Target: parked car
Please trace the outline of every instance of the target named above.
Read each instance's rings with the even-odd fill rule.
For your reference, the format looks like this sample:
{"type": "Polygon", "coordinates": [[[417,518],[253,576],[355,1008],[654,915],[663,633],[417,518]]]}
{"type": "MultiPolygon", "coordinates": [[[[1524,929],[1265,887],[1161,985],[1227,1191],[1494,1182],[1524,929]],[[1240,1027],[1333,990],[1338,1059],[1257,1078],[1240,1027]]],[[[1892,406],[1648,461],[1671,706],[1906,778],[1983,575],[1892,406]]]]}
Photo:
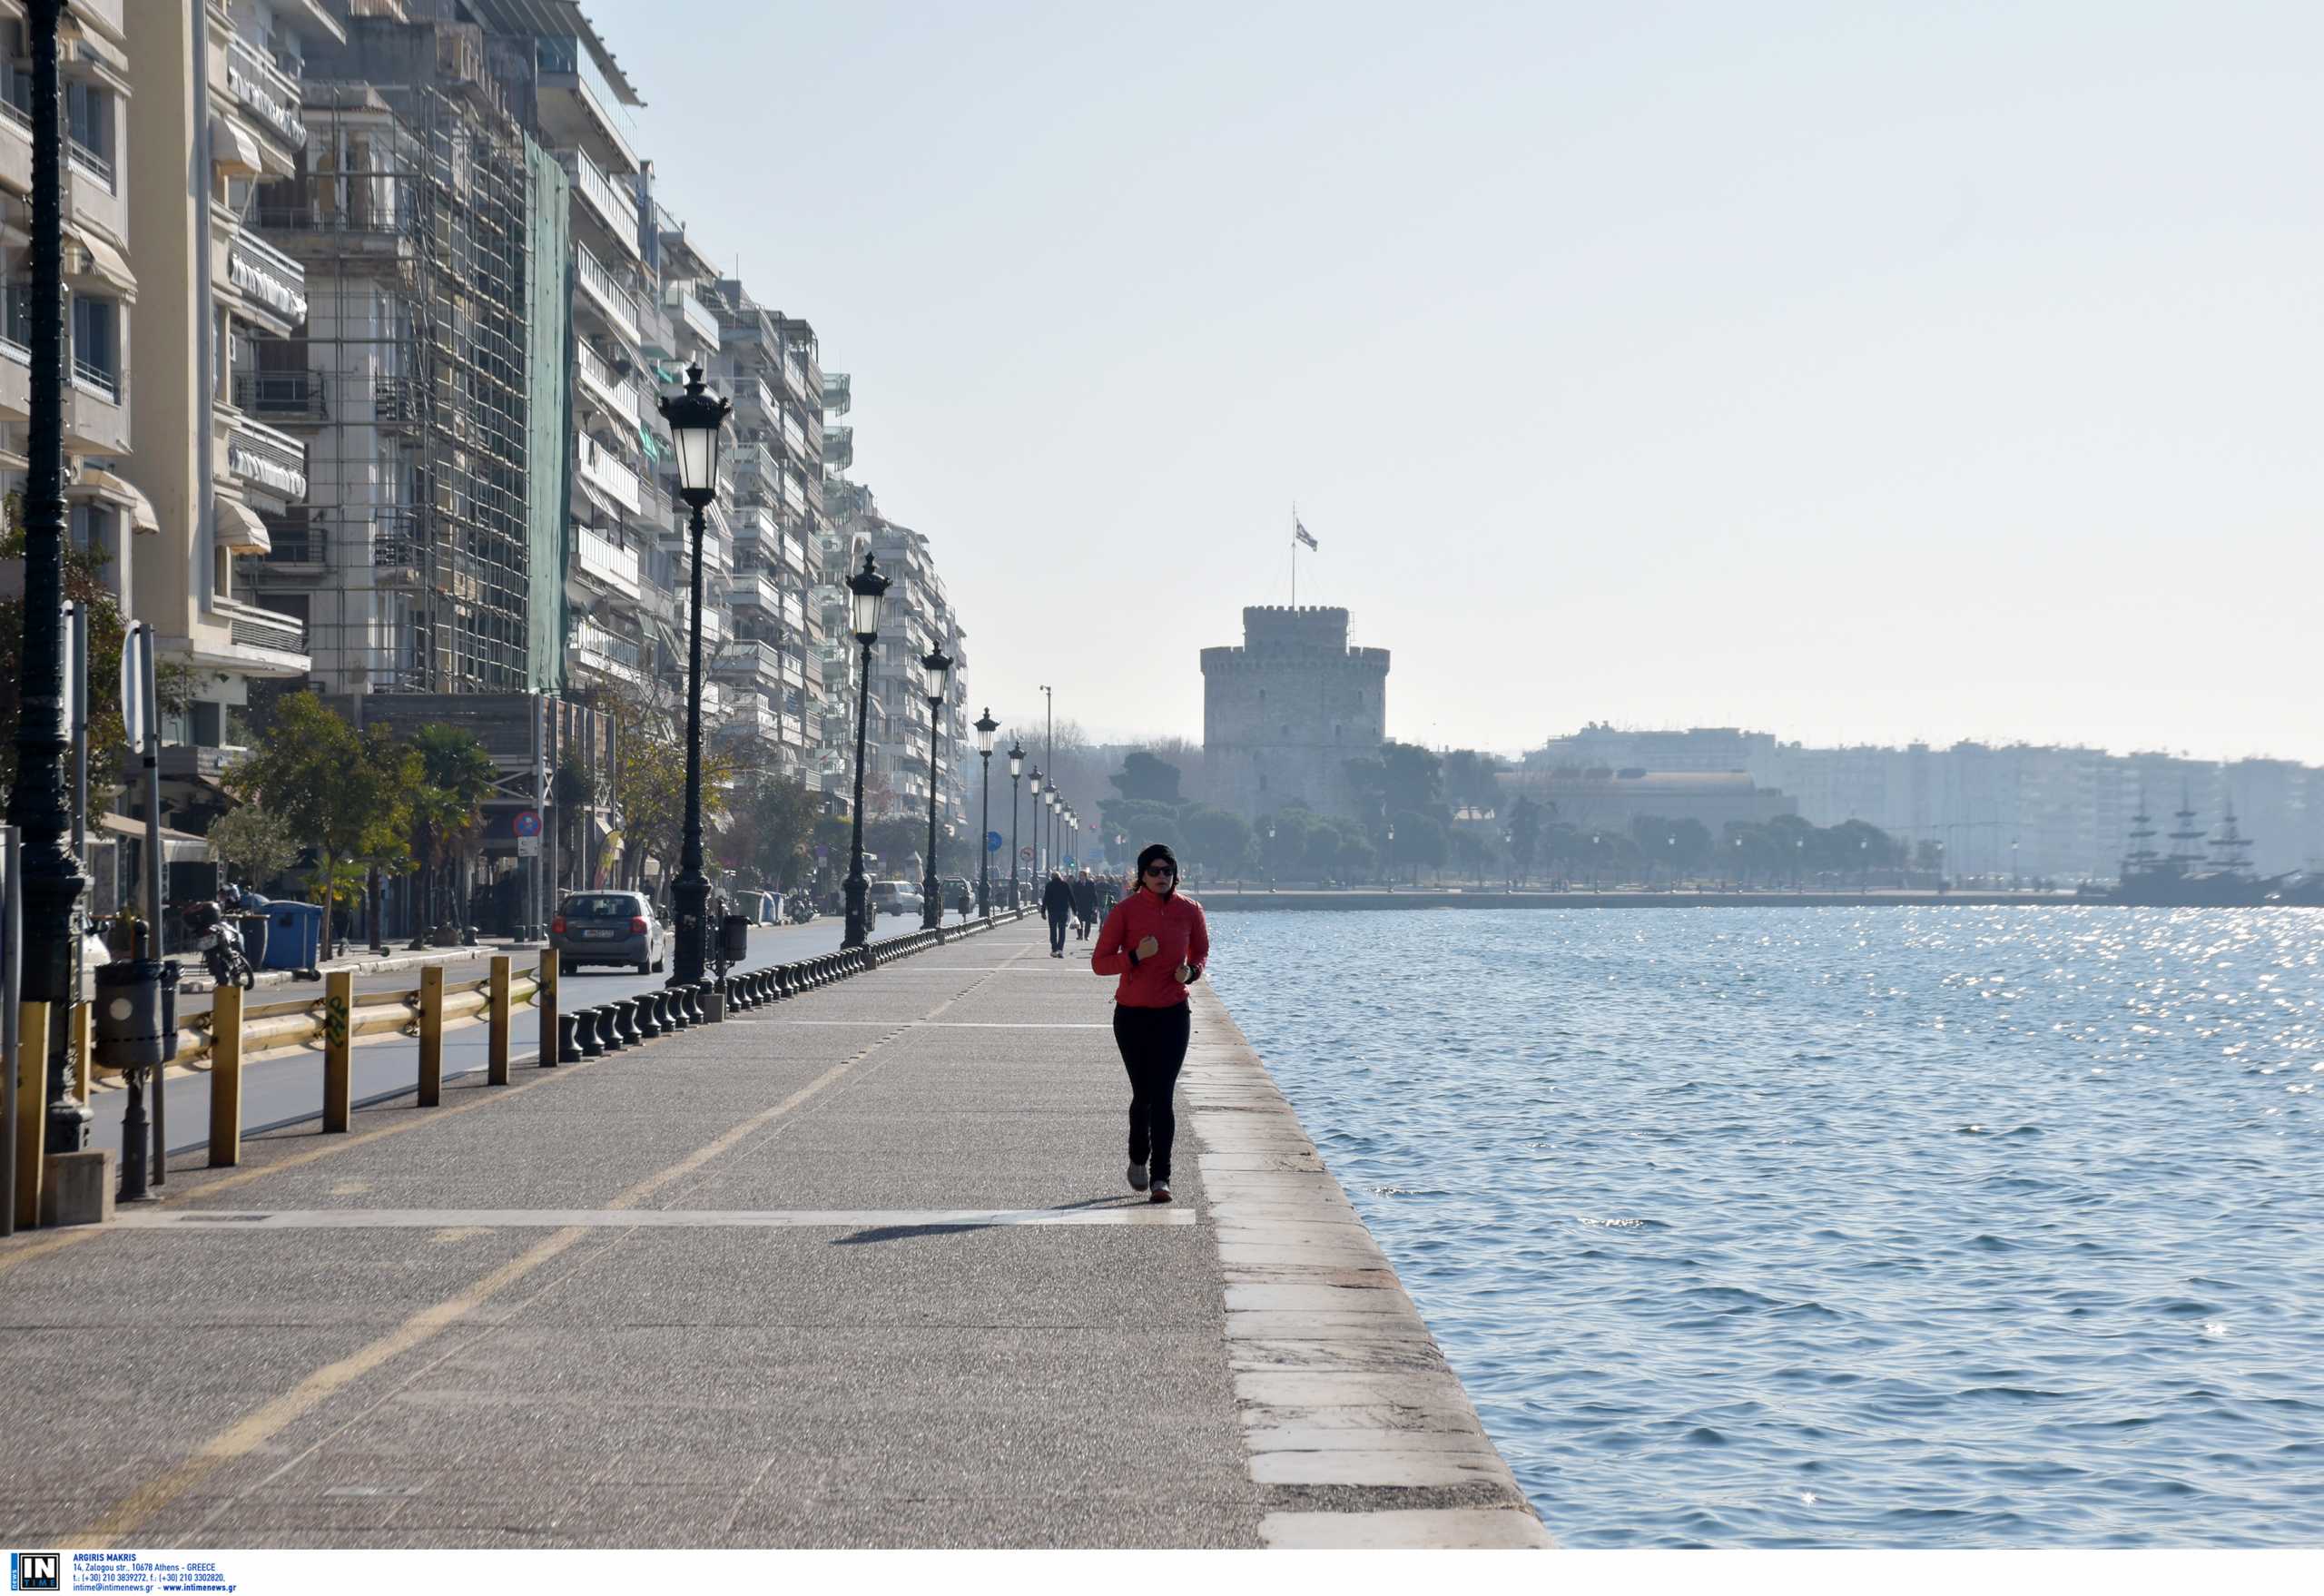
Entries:
{"type": "Polygon", "coordinates": [[[867,908],[874,917],[883,914],[910,915],[917,918],[924,913],[924,900],[918,889],[910,882],[900,880],[887,880],[870,882],[867,908]]]}
{"type": "Polygon", "coordinates": [[[664,970],[669,933],[658,921],[645,893],[625,891],[598,891],[570,893],[561,901],[550,926],[550,945],[558,952],[561,970],[571,973],[586,963],[633,965],[640,975],[664,970]]]}

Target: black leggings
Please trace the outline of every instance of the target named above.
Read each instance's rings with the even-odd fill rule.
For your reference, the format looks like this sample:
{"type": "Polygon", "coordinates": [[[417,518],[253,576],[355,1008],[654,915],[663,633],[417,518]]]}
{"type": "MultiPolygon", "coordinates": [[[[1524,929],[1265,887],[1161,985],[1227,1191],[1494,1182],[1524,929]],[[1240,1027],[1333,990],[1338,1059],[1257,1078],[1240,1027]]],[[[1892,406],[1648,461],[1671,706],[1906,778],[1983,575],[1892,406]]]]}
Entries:
{"type": "Polygon", "coordinates": [[[1169,1180],[1175,1129],[1173,1095],[1190,1037],[1190,1010],[1186,1002],[1166,1009],[1137,1008],[1118,1004],[1114,1012],[1114,1032],[1134,1093],[1128,1112],[1128,1158],[1131,1163],[1147,1162],[1150,1152],[1152,1179],[1160,1183],[1169,1180]]]}

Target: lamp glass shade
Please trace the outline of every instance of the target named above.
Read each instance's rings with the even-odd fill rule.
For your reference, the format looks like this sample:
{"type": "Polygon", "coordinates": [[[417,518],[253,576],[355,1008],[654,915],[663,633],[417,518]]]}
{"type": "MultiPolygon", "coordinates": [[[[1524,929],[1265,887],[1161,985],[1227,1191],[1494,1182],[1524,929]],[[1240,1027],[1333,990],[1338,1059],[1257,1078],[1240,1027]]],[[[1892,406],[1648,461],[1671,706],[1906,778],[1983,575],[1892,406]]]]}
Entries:
{"type": "Polygon", "coordinates": [[[1032,769],[1029,774],[1030,793],[1037,799],[1041,795],[1045,778],[1039,768],[1037,764],[1032,769]]]}
{"type": "Polygon", "coordinates": [[[688,369],[688,380],[683,393],[660,396],[657,406],[671,429],[677,453],[681,492],[690,502],[706,505],[715,491],[718,456],[724,426],[732,408],[729,400],[705,391],[701,367],[694,365],[688,369]]]}
{"type": "Polygon", "coordinates": [[[925,655],[921,662],[924,695],[933,703],[940,703],[946,695],[950,672],[954,662],[940,648],[925,655]]]}
{"type": "Polygon", "coordinates": [[[722,429],[715,425],[708,427],[681,426],[673,428],[678,458],[681,488],[698,491],[711,488],[715,482],[718,448],[722,429]]]}
{"type": "Polygon", "coordinates": [[[977,734],[979,750],[981,754],[989,756],[993,751],[995,734],[1000,724],[990,717],[989,706],[972,725],[977,734]]]}
{"type": "Polygon", "coordinates": [[[1020,744],[1013,742],[1007,754],[1009,771],[1012,780],[1019,778],[1021,774],[1026,755],[1020,744]]]}
{"type": "Polygon", "coordinates": [[[877,640],[882,598],[891,580],[878,571],[875,557],[867,552],[862,569],[849,577],[852,629],[859,641],[867,645],[877,640]]]}

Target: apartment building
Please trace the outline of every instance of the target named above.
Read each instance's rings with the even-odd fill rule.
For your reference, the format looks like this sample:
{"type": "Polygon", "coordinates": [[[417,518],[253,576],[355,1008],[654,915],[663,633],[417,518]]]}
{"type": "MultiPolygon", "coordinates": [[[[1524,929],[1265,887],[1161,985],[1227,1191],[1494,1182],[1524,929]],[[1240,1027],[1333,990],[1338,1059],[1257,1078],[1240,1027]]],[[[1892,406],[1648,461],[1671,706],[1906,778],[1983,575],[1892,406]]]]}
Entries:
{"type": "Polygon", "coordinates": [[[869,815],[924,813],[932,781],[937,789],[939,826],[958,833],[969,820],[968,777],[960,755],[967,738],[967,635],[951,606],[925,535],[883,519],[872,524],[869,550],[891,583],[884,601],[880,641],[872,652],[871,694],[880,708],[869,719],[869,737],[882,746],[876,787],[867,768],[865,809],[869,815]],[[924,689],[921,660],[940,646],[956,662],[945,702],[936,710],[931,766],[931,709],[924,689]]]}

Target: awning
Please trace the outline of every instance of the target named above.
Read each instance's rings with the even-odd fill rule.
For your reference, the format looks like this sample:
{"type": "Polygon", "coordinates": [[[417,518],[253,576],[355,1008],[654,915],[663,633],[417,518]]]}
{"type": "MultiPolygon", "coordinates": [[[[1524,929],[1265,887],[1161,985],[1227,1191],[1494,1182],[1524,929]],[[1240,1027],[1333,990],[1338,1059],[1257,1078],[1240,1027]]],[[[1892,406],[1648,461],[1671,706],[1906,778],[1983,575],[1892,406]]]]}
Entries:
{"type": "Polygon", "coordinates": [[[271,538],[261,519],[248,505],[221,495],[214,498],[216,538],[220,546],[233,550],[264,555],[271,551],[271,538]]]}
{"type": "Polygon", "coordinates": [[[98,498],[121,506],[127,513],[133,533],[154,534],[160,530],[158,517],[149,498],[135,485],[112,472],[84,464],[76,482],[68,486],[67,498],[73,498],[75,489],[83,490],[81,498],[98,498]]]}
{"type": "Polygon", "coordinates": [[[137,281],[119,250],[102,235],[83,228],[66,228],[67,238],[79,249],[66,251],[66,281],[75,284],[93,281],[126,302],[135,301],[137,281]]]}
{"type": "Polygon", "coordinates": [[[210,123],[212,165],[231,175],[256,176],[264,170],[264,162],[257,141],[250,133],[222,116],[212,115],[210,123]]]}

